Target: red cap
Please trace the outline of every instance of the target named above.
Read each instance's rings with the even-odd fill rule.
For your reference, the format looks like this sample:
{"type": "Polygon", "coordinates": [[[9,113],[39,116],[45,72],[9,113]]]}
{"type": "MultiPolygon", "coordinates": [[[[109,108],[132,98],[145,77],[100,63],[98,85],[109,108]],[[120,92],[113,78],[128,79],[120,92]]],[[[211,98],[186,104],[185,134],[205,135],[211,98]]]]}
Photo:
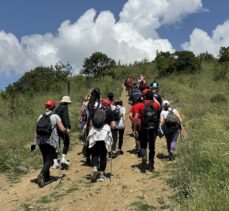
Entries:
{"type": "Polygon", "coordinates": [[[51,107],[49,108],[55,108],[55,102],[52,100],[50,99],[46,101],[45,104],[45,108],[51,107]]]}
{"type": "Polygon", "coordinates": [[[110,100],[106,99],[102,99],[101,102],[102,105],[105,106],[110,106],[111,104],[110,100]]]}

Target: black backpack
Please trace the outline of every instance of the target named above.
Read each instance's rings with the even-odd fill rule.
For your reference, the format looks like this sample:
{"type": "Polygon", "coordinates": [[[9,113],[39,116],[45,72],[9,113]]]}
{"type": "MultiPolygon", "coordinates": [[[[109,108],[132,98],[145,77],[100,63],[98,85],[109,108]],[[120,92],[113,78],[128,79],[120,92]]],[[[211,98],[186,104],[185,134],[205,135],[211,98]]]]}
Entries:
{"type": "Polygon", "coordinates": [[[115,121],[119,121],[121,119],[120,108],[117,108],[117,106],[113,112],[114,112],[115,121]]]}
{"type": "Polygon", "coordinates": [[[92,121],[93,126],[98,129],[102,128],[104,126],[106,118],[106,113],[104,109],[99,108],[99,109],[96,110],[93,116],[92,121]]]}
{"type": "Polygon", "coordinates": [[[51,135],[53,129],[52,129],[50,117],[53,113],[51,112],[50,114],[46,115],[46,113],[44,113],[37,123],[36,130],[36,134],[37,132],[38,137],[45,137],[49,138],[51,135]]]}
{"type": "Polygon", "coordinates": [[[142,96],[142,94],[140,90],[138,90],[134,91],[131,95],[131,98],[130,96],[133,105],[137,103],[139,98],[143,97],[142,96]]]}
{"type": "Polygon", "coordinates": [[[144,101],[145,108],[144,109],[142,118],[143,128],[144,129],[155,129],[157,127],[158,119],[158,115],[157,110],[156,112],[152,104],[153,102],[153,100],[148,104],[144,101]]]}

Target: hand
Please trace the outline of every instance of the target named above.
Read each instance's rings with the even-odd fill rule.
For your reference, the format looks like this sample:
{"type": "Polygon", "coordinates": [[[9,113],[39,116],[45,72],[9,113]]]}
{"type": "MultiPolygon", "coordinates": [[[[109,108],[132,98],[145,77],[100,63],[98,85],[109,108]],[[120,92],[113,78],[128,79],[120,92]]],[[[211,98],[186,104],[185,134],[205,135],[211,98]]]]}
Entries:
{"type": "Polygon", "coordinates": [[[70,133],[70,129],[68,127],[66,130],[67,135],[68,134],[70,133]]]}

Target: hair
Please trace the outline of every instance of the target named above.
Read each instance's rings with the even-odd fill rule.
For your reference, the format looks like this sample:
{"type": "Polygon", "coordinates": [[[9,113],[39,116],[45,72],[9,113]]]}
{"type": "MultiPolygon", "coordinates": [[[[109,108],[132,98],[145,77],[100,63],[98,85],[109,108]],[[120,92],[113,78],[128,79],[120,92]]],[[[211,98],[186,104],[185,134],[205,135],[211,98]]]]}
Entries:
{"type": "Polygon", "coordinates": [[[108,93],[107,97],[108,97],[109,100],[113,100],[114,96],[114,94],[112,93],[108,93]]]}
{"type": "Polygon", "coordinates": [[[145,97],[146,100],[153,100],[154,96],[153,92],[149,90],[146,94],[145,97]]]}

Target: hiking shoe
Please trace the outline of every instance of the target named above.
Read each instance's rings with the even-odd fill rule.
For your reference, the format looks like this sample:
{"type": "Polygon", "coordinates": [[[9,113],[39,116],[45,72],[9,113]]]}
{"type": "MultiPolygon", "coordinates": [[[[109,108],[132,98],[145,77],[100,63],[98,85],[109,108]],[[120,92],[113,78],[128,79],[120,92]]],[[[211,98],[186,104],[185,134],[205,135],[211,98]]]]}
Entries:
{"type": "Polygon", "coordinates": [[[98,175],[98,171],[93,171],[93,172],[90,178],[91,180],[91,182],[96,182],[97,180],[98,175]]]}
{"type": "Polygon", "coordinates": [[[98,181],[102,182],[106,180],[106,178],[104,174],[100,174],[98,180],[98,181]]]}
{"type": "Polygon", "coordinates": [[[147,172],[146,171],[146,167],[147,159],[146,158],[142,158],[141,171],[143,173],[147,172]]]}
{"type": "Polygon", "coordinates": [[[125,153],[121,150],[120,150],[116,153],[119,155],[123,155],[125,153]]]}
{"type": "Polygon", "coordinates": [[[172,152],[170,152],[169,155],[169,160],[171,161],[175,160],[175,154],[172,152]]]}
{"type": "Polygon", "coordinates": [[[154,169],[154,164],[149,164],[149,171],[152,172],[153,172],[155,168],[154,169]]]}
{"type": "Polygon", "coordinates": [[[45,179],[43,175],[41,174],[39,174],[37,178],[37,182],[39,187],[41,188],[45,186],[45,179]]]}
{"type": "Polygon", "coordinates": [[[54,163],[52,167],[54,169],[58,169],[62,166],[58,163],[54,163]]]}
{"type": "Polygon", "coordinates": [[[45,178],[44,183],[44,185],[46,185],[51,183],[55,180],[51,177],[47,177],[49,178],[45,178]]]}
{"type": "Polygon", "coordinates": [[[70,165],[70,162],[67,161],[66,158],[62,158],[61,160],[61,164],[68,165],[70,165]]]}

